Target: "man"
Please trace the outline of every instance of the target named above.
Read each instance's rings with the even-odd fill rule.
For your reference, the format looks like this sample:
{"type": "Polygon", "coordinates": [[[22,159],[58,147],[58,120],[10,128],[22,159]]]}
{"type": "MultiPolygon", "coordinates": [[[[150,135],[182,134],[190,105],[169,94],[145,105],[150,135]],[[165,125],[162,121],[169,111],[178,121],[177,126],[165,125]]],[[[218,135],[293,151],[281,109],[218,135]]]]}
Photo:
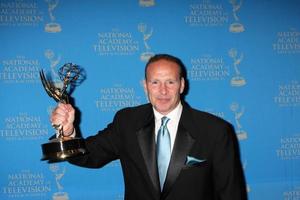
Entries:
{"type": "MultiPolygon", "coordinates": [[[[231,125],[223,120],[207,113],[195,110],[187,105],[181,98],[186,85],[184,66],[179,59],[170,55],[160,54],[151,58],[146,65],[144,87],[151,104],[147,104],[135,107],[123,109],[117,112],[112,123],[106,128],[97,134],[86,139],[86,144],[89,154],[68,160],[74,164],[85,167],[98,168],[116,159],[120,159],[124,177],[125,187],[125,200],[132,200],[222,200],[242,200],[246,199],[245,185],[235,135],[231,125]],[[160,121],[164,118],[164,124],[160,121]]],[[[52,114],[51,120],[53,124],[61,124],[64,128],[64,134],[73,136],[74,110],[71,105],[59,104],[52,114]]]]}

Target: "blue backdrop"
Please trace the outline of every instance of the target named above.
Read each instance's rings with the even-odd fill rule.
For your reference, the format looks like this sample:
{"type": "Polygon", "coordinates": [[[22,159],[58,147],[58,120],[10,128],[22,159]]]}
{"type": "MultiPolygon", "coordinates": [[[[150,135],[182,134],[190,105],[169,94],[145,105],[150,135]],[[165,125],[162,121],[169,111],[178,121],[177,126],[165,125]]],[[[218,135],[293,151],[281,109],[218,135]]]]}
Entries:
{"type": "Polygon", "coordinates": [[[158,53],[168,53],[180,57],[187,67],[190,89],[186,99],[193,107],[212,113],[229,121],[234,125],[239,139],[243,166],[247,181],[247,189],[250,200],[270,199],[275,200],[289,200],[300,199],[300,63],[300,2],[296,0],[254,0],[250,1],[236,0],[188,0],[182,1],[162,0],[90,0],[86,1],[72,0],[0,0],[0,111],[0,146],[2,154],[0,172],[0,199],[10,200],[15,199],[30,200],[35,199],[74,200],[89,199],[118,200],[123,199],[124,186],[120,164],[116,161],[99,170],[81,168],[65,163],[49,164],[41,161],[41,144],[46,142],[54,132],[49,122],[49,114],[55,105],[54,101],[46,95],[39,78],[39,70],[43,69],[49,72],[54,79],[58,79],[57,72],[62,65],[69,62],[76,63],[86,70],[86,79],[74,92],[75,104],[82,113],[80,126],[85,137],[93,134],[110,122],[116,111],[124,107],[138,105],[147,102],[141,83],[144,75],[144,65],[151,55],[158,53]]]}

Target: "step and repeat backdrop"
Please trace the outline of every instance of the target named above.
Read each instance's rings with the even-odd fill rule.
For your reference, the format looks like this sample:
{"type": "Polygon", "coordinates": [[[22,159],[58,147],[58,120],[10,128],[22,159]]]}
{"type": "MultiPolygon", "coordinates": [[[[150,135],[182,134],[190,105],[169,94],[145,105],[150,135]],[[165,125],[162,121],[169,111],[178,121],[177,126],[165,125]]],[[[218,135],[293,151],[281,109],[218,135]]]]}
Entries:
{"type": "Polygon", "coordinates": [[[36,199],[75,200],[87,199],[120,200],[124,197],[124,184],[119,161],[115,161],[100,169],[89,169],[77,167],[65,162],[49,164],[42,160],[41,144],[46,143],[55,132],[49,121],[49,115],[57,103],[46,94],[39,77],[39,71],[43,69],[54,81],[59,83],[59,69],[66,63],[73,63],[81,66],[85,73],[80,83],[73,90],[74,105],[81,111],[80,126],[84,137],[95,134],[99,129],[103,129],[112,119],[116,111],[124,107],[140,105],[148,101],[143,90],[144,67],[149,57],[157,53],[168,53],[179,57],[185,63],[190,86],[186,99],[191,106],[218,116],[232,123],[240,143],[241,158],[246,178],[249,200],[300,200],[300,0],[184,0],[86,0],[0,0],[0,147],[1,151],[0,180],[0,200],[32,200],[36,199]]]}

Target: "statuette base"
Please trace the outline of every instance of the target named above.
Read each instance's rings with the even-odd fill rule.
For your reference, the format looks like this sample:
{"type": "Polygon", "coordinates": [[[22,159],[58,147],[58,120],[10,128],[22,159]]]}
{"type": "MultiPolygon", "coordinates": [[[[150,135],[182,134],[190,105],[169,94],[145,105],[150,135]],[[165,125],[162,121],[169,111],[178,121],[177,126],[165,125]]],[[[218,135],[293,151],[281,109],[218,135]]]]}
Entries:
{"type": "Polygon", "coordinates": [[[49,163],[55,162],[59,162],[67,160],[69,158],[77,156],[86,154],[87,152],[85,145],[84,139],[80,138],[74,138],[64,137],[62,138],[56,138],[51,140],[47,143],[42,144],[42,148],[43,156],[41,160],[48,160],[49,163]]]}

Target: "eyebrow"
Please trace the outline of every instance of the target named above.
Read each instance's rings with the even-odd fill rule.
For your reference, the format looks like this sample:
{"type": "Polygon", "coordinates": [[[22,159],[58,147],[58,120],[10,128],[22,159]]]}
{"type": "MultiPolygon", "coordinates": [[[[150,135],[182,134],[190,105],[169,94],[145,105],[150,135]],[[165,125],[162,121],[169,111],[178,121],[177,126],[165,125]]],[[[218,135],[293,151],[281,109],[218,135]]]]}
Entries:
{"type": "Polygon", "coordinates": [[[181,80],[179,79],[168,79],[161,81],[163,80],[155,79],[148,79],[145,81],[158,81],[162,82],[167,81],[174,81],[178,82],[181,80]]]}

